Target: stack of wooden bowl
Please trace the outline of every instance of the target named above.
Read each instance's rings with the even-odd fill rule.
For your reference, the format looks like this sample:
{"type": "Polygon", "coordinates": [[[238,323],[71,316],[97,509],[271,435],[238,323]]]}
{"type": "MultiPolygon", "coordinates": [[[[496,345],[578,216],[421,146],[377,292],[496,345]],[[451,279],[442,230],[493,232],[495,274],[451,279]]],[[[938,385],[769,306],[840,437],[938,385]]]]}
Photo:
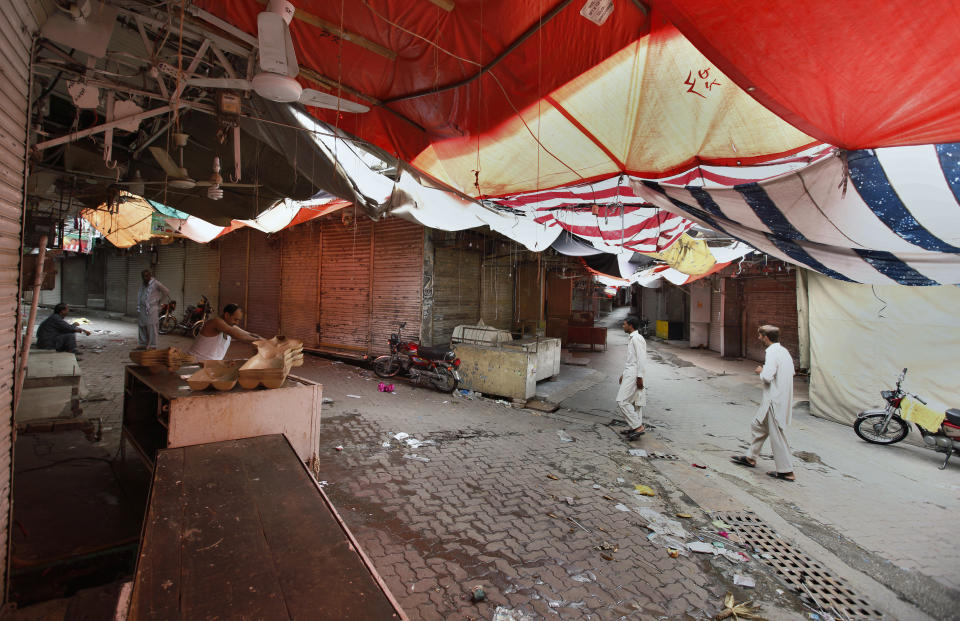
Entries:
{"type": "Polygon", "coordinates": [[[244,361],[240,360],[221,361],[210,360],[200,363],[204,366],[189,377],[187,382],[191,389],[195,391],[205,390],[210,387],[220,391],[228,391],[234,388],[239,378],[239,368],[244,361]]]}
{"type": "Polygon", "coordinates": [[[130,353],[130,358],[138,365],[147,367],[153,373],[158,373],[166,371],[175,372],[182,366],[186,364],[192,364],[197,362],[196,358],[185,353],[174,347],[170,347],[162,350],[135,350],[130,353]]]}
{"type": "Polygon", "coordinates": [[[302,341],[279,336],[268,340],[254,341],[259,352],[239,368],[239,382],[242,387],[248,389],[255,388],[261,384],[267,388],[278,388],[282,386],[291,368],[303,365],[302,341]]]}

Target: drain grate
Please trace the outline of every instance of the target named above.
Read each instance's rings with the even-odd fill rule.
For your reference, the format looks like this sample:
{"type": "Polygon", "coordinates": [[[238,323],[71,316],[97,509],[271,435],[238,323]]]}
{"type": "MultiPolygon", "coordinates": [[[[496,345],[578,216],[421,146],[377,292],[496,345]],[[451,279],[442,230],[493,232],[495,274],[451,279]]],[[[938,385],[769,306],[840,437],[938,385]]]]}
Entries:
{"type": "Polygon", "coordinates": [[[825,612],[832,613],[843,619],[883,619],[884,615],[833,576],[824,566],[808,557],[791,544],[781,539],[778,534],[752,512],[739,513],[718,513],[713,515],[732,527],[740,536],[743,542],[752,547],[759,559],[774,567],[791,589],[800,593],[810,605],[825,612]]]}

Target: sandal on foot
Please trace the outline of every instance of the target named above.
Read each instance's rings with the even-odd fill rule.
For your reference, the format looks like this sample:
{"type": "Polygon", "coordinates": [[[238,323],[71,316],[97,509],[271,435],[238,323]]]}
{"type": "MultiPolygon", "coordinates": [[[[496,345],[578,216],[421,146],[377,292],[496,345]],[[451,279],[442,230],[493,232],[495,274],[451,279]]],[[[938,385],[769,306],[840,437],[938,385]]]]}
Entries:
{"type": "Polygon", "coordinates": [[[783,473],[772,471],[765,473],[772,478],[778,479],[786,481],[795,481],[795,478],[792,472],[788,473],[783,473]]]}
{"type": "Polygon", "coordinates": [[[756,467],[756,462],[751,462],[746,456],[739,455],[731,457],[731,461],[736,464],[752,468],[756,467]]]}

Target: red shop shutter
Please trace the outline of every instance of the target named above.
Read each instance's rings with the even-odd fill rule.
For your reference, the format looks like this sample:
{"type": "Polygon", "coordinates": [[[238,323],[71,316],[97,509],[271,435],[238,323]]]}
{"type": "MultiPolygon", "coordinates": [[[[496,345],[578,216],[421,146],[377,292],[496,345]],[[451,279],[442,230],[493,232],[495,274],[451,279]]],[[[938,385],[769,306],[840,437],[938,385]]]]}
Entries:
{"type": "Polygon", "coordinates": [[[319,274],[319,257],[321,238],[320,222],[314,221],[284,230],[282,236],[281,271],[282,295],[280,310],[280,330],[285,336],[301,340],[306,347],[315,347],[318,342],[317,333],[319,274]]]}
{"type": "Polygon", "coordinates": [[[423,249],[424,231],[422,226],[398,218],[394,218],[376,223],[373,228],[374,248],[372,335],[372,354],[377,355],[389,352],[388,338],[397,326],[397,322],[406,322],[403,332],[404,336],[414,337],[420,334],[423,272],[423,249]]]}

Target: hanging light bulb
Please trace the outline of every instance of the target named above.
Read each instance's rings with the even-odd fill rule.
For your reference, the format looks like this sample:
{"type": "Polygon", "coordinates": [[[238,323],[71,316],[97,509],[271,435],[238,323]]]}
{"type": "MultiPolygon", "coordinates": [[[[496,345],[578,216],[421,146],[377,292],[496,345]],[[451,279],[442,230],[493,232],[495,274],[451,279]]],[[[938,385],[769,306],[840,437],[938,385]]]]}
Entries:
{"type": "Polygon", "coordinates": [[[220,173],[220,158],[216,156],[213,163],[213,173],[209,179],[211,185],[208,187],[207,194],[208,199],[213,200],[220,200],[223,198],[224,194],[221,184],[223,183],[223,179],[220,173]]]}

